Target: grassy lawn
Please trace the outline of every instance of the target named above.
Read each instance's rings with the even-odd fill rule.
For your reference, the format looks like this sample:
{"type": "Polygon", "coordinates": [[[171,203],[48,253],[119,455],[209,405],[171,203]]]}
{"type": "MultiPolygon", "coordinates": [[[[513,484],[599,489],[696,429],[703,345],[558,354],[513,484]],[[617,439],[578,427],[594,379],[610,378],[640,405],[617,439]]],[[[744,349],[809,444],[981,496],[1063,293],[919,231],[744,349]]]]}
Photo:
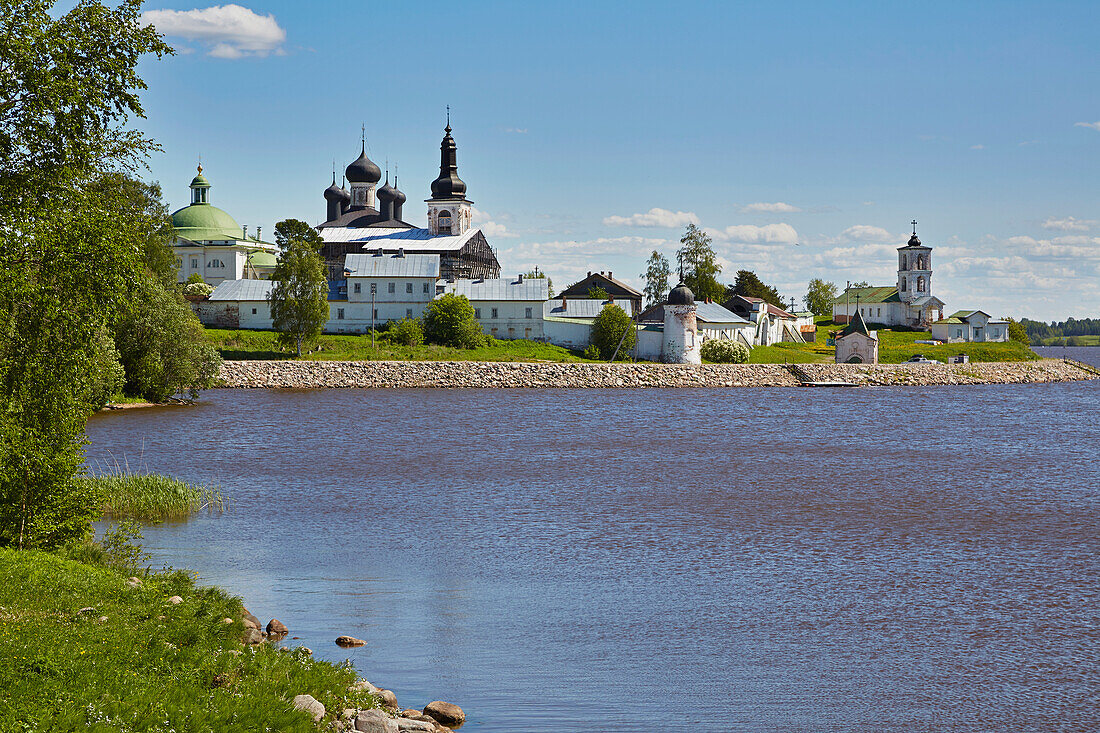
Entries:
{"type": "MultiPolygon", "coordinates": [[[[943,362],[950,356],[965,353],[969,355],[972,362],[1027,361],[1040,358],[1028,347],[1016,342],[992,343],[961,343],[936,346],[915,342],[932,338],[928,332],[896,331],[878,327],[880,363],[902,363],[917,354],[943,362]]],[[[833,362],[835,349],[826,345],[829,332],[841,330],[845,324],[836,324],[827,318],[817,318],[817,342],[805,344],[783,343],[768,347],[757,347],[752,350],[751,363],[782,363],[785,357],[788,363],[833,362]]],[[[869,324],[870,328],[875,329],[874,324],[869,324]]]]}
{"type": "MultiPolygon", "coordinates": [[[[383,360],[392,361],[416,361],[581,362],[588,361],[577,353],[561,347],[527,340],[498,341],[492,346],[469,350],[433,345],[424,345],[411,347],[391,344],[380,341],[372,349],[370,335],[322,335],[312,351],[303,355],[302,359],[315,360],[361,361],[383,360]]],[[[260,331],[206,329],[208,338],[226,360],[266,359],[294,359],[294,351],[280,348],[274,332],[260,331]]]]}
{"type": "Polygon", "coordinates": [[[145,575],[137,588],[126,585],[128,571],[75,560],[40,551],[0,549],[0,730],[189,731],[230,730],[314,731],[320,729],[305,712],[292,710],[290,700],[297,694],[310,694],[326,706],[325,726],[345,707],[373,707],[377,704],[369,694],[347,690],[357,677],[353,669],[318,661],[303,652],[282,652],[269,645],[242,647],[241,603],[217,588],[199,588],[183,571],[145,575]],[[184,600],[176,606],[167,599],[178,595],[184,600]]]}

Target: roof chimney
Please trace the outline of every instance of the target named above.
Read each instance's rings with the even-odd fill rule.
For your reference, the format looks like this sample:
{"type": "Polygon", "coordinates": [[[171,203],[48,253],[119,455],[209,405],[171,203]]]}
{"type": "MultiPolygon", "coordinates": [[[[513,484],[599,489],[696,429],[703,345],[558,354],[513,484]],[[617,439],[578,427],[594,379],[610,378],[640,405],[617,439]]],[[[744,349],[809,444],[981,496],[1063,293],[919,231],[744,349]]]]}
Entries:
{"type": "Polygon", "coordinates": [[[256,234],[255,236],[256,240],[261,241],[262,239],[261,231],[262,227],[261,226],[257,226],[256,230],[256,234]]]}
{"type": "Polygon", "coordinates": [[[396,256],[399,258],[403,258],[405,257],[405,253],[403,248],[399,248],[396,256]]]}
{"type": "Polygon", "coordinates": [[[523,281],[524,276],[521,272],[518,276],[518,283],[522,283],[523,281]]]}
{"type": "Polygon", "coordinates": [[[607,277],[610,279],[612,279],[612,272],[609,270],[607,273],[607,277]]]}
{"type": "Polygon", "coordinates": [[[561,310],[566,312],[567,308],[567,300],[564,296],[562,299],[561,310]]]}
{"type": "Polygon", "coordinates": [[[592,272],[590,271],[588,271],[587,275],[589,278],[592,274],[592,272]]]}

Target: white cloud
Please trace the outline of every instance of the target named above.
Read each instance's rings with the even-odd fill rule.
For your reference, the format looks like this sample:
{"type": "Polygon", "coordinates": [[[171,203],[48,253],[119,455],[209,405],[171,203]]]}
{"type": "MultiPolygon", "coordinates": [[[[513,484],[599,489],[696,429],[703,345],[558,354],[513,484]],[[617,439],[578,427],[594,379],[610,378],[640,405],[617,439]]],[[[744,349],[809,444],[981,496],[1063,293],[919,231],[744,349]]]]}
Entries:
{"type": "Polygon", "coordinates": [[[981,144],[970,145],[970,149],[975,150],[981,150],[985,149],[985,145],[981,144]]]}
{"type": "Polygon", "coordinates": [[[709,229],[705,230],[717,241],[753,244],[793,244],[798,242],[798,233],[791,225],[783,223],[760,226],[748,225],[731,225],[721,229],[709,229]]]}
{"type": "Polygon", "coordinates": [[[790,204],[782,202],[766,203],[765,202],[748,204],[742,208],[742,212],[746,213],[755,212],[780,213],[791,213],[800,212],[801,209],[790,204]]]}
{"type": "Polygon", "coordinates": [[[849,241],[878,242],[886,242],[895,240],[894,235],[882,228],[869,225],[854,225],[844,230],[840,235],[841,239],[849,241]]]}
{"type": "Polygon", "coordinates": [[[1049,216],[1042,224],[1043,229],[1062,231],[1089,231],[1097,222],[1093,220],[1080,220],[1073,217],[1069,217],[1058,219],[1049,216]]]}
{"type": "Polygon", "coordinates": [[[507,133],[520,134],[528,134],[528,128],[523,128],[506,127],[503,131],[507,133]]]}
{"type": "Polygon", "coordinates": [[[1100,131],[1100,121],[1095,122],[1075,122],[1074,126],[1087,128],[1095,130],[1100,131]]]}
{"type": "Polygon", "coordinates": [[[626,217],[615,215],[609,216],[603,219],[604,224],[610,226],[657,227],[674,228],[685,227],[690,224],[699,224],[699,219],[695,213],[679,211],[675,212],[655,207],[644,213],[635,214],[626,217]]]}
{"type": "Polygon", "coordinates": [[[216,58],[233,59],[249,56],[265,56],[271,53],[282,54],[281,44],[286,40],[286,31],[279,26],[273,15],[260,15],[247,8],[234,4],[181,11],[164,9],[144,11],[140,17],[142,23],[154,26],[158,32],[164,35],[198,41],[209,46],[209,55],[216,58]]]}
{"type": "Polygon", "coordinates": [[[481,210],[476,207],[472,207],[471,221],[474,226],[480,227],[482,231],[487,237],[498,238],[514,238],[519,236],[510,231],[505,224],[493,220],[492,216],[488,212],[481,210]]]}

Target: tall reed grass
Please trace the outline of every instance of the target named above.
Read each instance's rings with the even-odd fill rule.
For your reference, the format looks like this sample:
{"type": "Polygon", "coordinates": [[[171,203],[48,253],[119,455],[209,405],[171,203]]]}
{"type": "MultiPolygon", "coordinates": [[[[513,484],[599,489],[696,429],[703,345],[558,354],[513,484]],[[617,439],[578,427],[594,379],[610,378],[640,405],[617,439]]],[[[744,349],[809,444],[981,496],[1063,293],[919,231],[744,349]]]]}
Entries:
{"type": "Polygon", "coordinates": [[[104,515],[113,518],[128,518],[147,521],[161,521],[185,518],[204,510],[221,511],[225,509],[225,500],[217,486],[192,485],[178,479],[157,474],[137,473],[116,466],[111,471],[100,474],[83,476],[77,480],[91,483],[102,498],[104,515]]]}

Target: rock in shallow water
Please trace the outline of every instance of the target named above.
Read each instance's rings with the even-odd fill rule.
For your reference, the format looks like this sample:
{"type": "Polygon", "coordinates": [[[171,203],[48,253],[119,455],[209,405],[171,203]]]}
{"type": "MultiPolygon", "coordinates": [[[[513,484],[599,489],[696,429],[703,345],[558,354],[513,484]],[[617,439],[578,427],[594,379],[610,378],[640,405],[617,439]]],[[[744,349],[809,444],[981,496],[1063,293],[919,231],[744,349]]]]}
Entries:
{"type": "Polygon", "coordinates": [[[367,644],[364,640],[345,635],[341,635],[336,638],[335,642],[338,646],[346,648],[351,647],[358,647],[367,644]]]}
{"type": "Polygon", "coordinates": [[[453,727],[460,725],[465,722],[466,717],[464,712],[459,706],[442,701],[433,701],[424,707],[424,713],[446,726],[453,727]]]}
{"type": "Polygon", "coordinates": [[[267,633],[273,635],[283,635],[287,634],[289,630],[287,626],[277,619],[271,619],[266,626],[267,633]]]}

